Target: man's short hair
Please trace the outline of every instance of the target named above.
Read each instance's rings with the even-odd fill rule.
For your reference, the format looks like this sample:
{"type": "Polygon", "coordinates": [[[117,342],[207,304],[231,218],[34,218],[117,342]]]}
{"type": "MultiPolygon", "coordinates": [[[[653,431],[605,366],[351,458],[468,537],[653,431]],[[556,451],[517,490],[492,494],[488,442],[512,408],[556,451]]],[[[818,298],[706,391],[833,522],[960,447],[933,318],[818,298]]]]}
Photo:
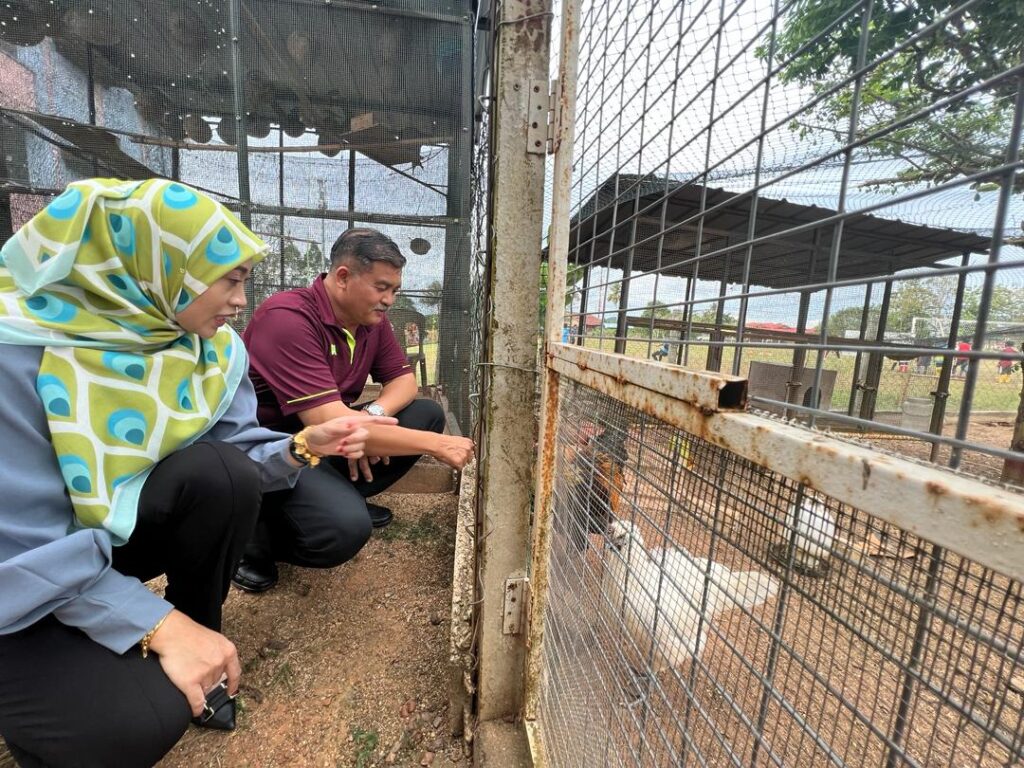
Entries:
{"type": "Polygon", "coordinates": [[[375,262],[387,263],[398,269],[402,269],[407,261],[394,241],[379,231],[369,228],[353,228],[347,230],[337,238],[331,249],[330,264],[332,270],[344,263],[357,273],[362,273],[370,270],[375,262]]]}

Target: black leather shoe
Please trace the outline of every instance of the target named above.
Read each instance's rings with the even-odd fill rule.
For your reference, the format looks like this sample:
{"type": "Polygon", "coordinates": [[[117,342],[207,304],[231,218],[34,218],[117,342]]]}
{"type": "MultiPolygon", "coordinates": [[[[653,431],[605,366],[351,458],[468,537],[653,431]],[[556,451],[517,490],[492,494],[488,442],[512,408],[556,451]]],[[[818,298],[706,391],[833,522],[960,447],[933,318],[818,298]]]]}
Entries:
{"type": "Polygon", "coordinates": [[[278,569],[275,563],[271,562],[249,560],[243,556],[231,580],[236,587],[244,591],[252,593],[262,593],[272,588],[278,583],[279,577],[278,569]]]}
{"type": "Polygon", "coordinates": [[[375,529],[383,528],[390,524],[393,520],[393,515],[391,510],[386,507],[368,502],[366,506],[370,515],[372,526],[375,529]]]}

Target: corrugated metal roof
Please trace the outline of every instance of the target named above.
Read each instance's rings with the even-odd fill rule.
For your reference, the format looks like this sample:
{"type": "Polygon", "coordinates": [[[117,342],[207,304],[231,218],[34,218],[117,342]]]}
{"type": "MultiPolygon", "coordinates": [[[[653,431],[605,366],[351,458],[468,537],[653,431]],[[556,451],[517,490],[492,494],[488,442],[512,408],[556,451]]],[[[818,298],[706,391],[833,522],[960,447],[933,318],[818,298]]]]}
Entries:
{"type": "MultiPolygon", "coordinates": [[[[593,263],[613,268],[689,277],[695,274],[701,279],[741,283],[745,260],[750,249],[750,283],[773,288],[797,287],[827,280],[829,255],[838,215],[835,210],[758,197],[753,238],[749,237],[752,196],[669,179],[620,174],[608,178],[571,221],[570,259],[581,264],[593,263]]],[[[972,233],[923,226],[862,214],[851,214],[843,219],[837,279],[877,277],[912,268],[929,266],[967,251],[981,254],[989,248],[990,240],[972,233]]]]}

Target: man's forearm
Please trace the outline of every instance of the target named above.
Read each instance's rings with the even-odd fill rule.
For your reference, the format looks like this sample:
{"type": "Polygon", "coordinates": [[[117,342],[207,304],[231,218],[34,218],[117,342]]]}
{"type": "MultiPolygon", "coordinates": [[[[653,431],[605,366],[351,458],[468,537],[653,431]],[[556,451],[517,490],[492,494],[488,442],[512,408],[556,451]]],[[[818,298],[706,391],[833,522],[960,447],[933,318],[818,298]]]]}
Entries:
{"type": "Polygon", "coordinates": [[[378,456],[382,457],[433,454],[437,447],[440,436],[432,431],[411,429],[398,426],[376,425],[370,425],[366,427],[369,434],[365,447],[365,453],[369,456],[378,456]]]}

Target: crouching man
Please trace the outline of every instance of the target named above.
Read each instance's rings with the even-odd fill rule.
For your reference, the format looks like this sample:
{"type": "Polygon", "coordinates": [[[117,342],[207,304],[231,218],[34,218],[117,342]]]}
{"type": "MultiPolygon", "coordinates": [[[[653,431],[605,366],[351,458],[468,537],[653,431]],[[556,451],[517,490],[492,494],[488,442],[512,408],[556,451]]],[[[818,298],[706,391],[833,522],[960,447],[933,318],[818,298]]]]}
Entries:
{"type": "Polygon", "coordinates": [[[443,409],[433,400],[417,399],[416,379],[385,315],[397,296],[406,259],[392,240],[375,230],[362,228],[347,230],[332,246],[329,270],[308,287],[278,293],[259,306],[243,336],[250,355],[250,373],[258,398],[258,419],[263,426],[296,431],[352,412],[351,404],[361,396],[368,375],[383,386],[379,397],[364,411],[398,418],[398,426],[378,425],[368,429],[364,458],[356,461],[316,456],[298,446],[295,458],[317,466],[301,474],[293,489],[264,493],[257,529],[232,580],[242,590],[261,593],[278,583],[277,562],[317,568],[333,567],[351,559],[368,540],[372,529],[392,522],[391,510],[365,501],[401,479],[421,455],[429,455],[459,470],[473,458],[473,440],[442,434],[445,424],[443,409]]]}

